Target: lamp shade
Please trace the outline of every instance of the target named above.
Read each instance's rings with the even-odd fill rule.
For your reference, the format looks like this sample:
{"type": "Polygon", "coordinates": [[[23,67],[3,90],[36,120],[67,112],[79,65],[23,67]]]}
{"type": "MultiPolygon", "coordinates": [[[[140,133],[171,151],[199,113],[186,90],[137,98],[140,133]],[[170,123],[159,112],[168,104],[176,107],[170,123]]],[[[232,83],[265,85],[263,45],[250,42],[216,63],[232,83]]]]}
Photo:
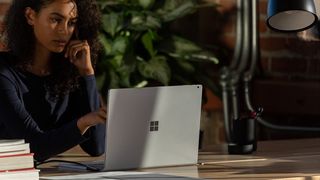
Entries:
{"type": "Polygon", "coordinates": [[[304,30],[309,28],[317,22],[318,18],[317,18],[315,5],[313,0],[268,0],[268,8],[267,13],[268,15],[267,20],[267,24],[271,29],[279,31],[291,32],[295,32],[304,30]]]}

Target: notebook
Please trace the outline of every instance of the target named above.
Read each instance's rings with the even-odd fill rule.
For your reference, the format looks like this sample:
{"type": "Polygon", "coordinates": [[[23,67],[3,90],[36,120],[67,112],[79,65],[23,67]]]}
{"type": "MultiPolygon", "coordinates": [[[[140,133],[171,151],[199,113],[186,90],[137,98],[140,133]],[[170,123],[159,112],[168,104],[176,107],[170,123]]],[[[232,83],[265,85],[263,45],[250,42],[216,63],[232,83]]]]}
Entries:
{"type": "Polygon", "coordinates": [[[103,162],[98,168],[104,171],[115,170],[123,170],[144,168],[196,164],[198,157],[198,150],[200,123],[202,92],[202,85],[182,85],[180,86],[166,86],[139,88],[110,89],[108,93],[108,119],[106,125],[106,138],[105,149],[106,151],[103,162]]]}

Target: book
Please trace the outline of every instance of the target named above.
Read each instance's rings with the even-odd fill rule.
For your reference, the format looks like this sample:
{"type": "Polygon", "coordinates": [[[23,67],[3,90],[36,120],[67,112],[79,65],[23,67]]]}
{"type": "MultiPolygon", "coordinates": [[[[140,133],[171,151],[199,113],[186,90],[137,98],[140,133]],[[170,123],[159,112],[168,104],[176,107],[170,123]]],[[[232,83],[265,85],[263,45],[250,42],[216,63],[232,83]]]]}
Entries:
{"type": "Polygon", "coordinates": [[[25,143],[24,139],[4,139],[0,140],[0,156],[8,155],[21,154],[29,153],[30,152],[29,143],[25,143]]]}
{"type": "Polygon", "coordinates": [[[30,149],[29,148],[27,149],[20,150],[14,151],[4,152],[0,152],[0,156],[4,156],[15,155],[22,154],[26,154],[30,153],[30,149]]]}
{"type": "Polygon", "coordinates": [[[24,144],[25,142],[25,140],[23,139],[0,139],[0,147],[4,146],[8,146],[20,144],[24,144]]]}
{"type": "Polygon", "coordinates": [[[29,149],[29,143],[24,143],[26,144],[17,144],[5,146],[0,146],[0,153],[4,153],[18,151],[24,151],[29,149]]]}
{"type": "Polygon", "coordinates": [[[16,170],[0,172],[0,179],[3,180],[35,180],[39,180],[39,170],[32,168],[28,169],[26,169],[16,170]]]}
{"type": "Polygon", "coordinates": [[[20,154],[4,156],[0,156],[0,171],[13,170],[21,169],[32,168],[34,167],[33,154],[34,153],[29,153],[27,154],[20,154]]]}
{"type": "Polygon", "coordinates": [[[24,139],[2,139],[4,140],[0,140],[0,180],[16,180],[20,179],[27,180],[39,180],[39,170],[38,170],[34,168],[34,164],[33,153],[30,153],[30,150],[29,143],[26,143],[24,139]]]}

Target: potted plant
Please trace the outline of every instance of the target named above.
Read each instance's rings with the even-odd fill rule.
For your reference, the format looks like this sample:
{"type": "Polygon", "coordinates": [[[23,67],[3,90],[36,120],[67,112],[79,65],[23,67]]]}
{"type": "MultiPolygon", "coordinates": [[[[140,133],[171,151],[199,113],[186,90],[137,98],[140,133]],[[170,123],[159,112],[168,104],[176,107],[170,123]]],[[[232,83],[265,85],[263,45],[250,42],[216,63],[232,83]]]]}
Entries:
{"type": "Polygon", "coordinates": [[[176,35],[170,32],[170,23],[186,15],[193,13],[199,8],[207,6],[216,6],[216,4],[207,4],[201,1],[193,0],[98,0],[102,15],[103,27],[100,34],[100,40],[103,47],[103,52],[97,65],[97,83],[100,90],[104,92],[109,88],[136,87],[141,87],[155,85],[196,84],[203,84],[206,88],[212,90],[216,95],[219,91],[212,78],[201,68],[208,63],[211,64],[217,64],[218,60],[215,55],[211,52],[202,48],[191,41],[176,35]]]}

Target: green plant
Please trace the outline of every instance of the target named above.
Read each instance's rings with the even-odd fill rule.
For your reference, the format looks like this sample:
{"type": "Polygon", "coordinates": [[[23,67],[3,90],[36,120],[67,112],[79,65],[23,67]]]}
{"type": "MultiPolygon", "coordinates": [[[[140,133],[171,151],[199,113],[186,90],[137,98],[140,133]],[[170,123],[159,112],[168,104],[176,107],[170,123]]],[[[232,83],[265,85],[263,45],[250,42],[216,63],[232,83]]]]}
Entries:
{"type": "Polygon", "coordinates": [[[210,76],[204,72],[202,68],[204,63],[212,63],[217,64],[218,60],[214,54],[200,47],[193,42],[173,34],[169,31],[169,24],[177,19],[194,12],[200,7],[209,6],[215,7],[217,4],[206,4],[200,1],[194,0],[97,0],[102,13],[103,27],[100,34],[100,40],[104,48],[104,52],[101,57],[97,65],[98,71],[97,81],[99,89],[104,91],[109,88],[134,87],[140,87],[157,84],[165,85],[180,84],[191,84],[200,83],[217,94],[218,89],[210,76]]]}

